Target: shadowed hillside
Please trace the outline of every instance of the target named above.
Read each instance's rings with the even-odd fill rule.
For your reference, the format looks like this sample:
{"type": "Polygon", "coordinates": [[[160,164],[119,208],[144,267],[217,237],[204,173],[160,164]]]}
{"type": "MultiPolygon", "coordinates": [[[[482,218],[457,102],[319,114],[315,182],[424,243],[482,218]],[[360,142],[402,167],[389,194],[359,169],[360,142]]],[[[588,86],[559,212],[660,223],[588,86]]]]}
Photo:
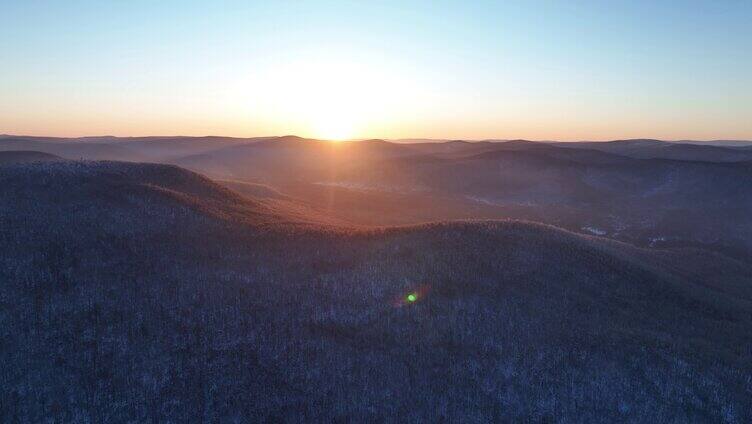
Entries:
{"type": "MultiPolygon", "coordinates": [[[[43,163],[6,163],[0,170],[0,179],[3,185],[3,202],[9,210],[24,217],[27,223],[37,220],[59,222],[63,227],[72,216],[87,217],[95,226],[103,218],[112,216],[134,221],[126,226],[128,231],[137,231],[130,225],[141,219],[144,225],[165,225],[178,214],[185,219],[204,221],[211,216],[218,222],[228,219],[260,225],[291,221],[286,211],[280,211],[262,201],[244,197],[198,174],[170,165],[85,161],[48,161],[43,163]]],[[[291,220],[301,224],[307,220],[299,219],[291,220]]]]}
{"type": "Polygon", "coordinates": [[[647,250],[604,239],[578,235],[549,226],[511,221],[444,223],[364,230],[312,225],[249,197],[242,197],[204,177],[173,166],[73,161],[0,166],[0,293],[1,421],[179,422],[268,421],[613,421],[746,422],[752,419],[752,294],[750,266],[724,256],[691,249],[647,250]]]}

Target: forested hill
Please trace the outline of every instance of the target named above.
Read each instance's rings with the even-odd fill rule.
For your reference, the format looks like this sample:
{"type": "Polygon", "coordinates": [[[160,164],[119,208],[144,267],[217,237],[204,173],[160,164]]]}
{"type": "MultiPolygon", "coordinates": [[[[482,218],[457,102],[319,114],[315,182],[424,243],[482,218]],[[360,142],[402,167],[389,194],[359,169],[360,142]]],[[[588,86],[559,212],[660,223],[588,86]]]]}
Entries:
{"type": "Polygon", "coordinates": [[[0,375],[0,422],[120,422],[449,421],[476,422],[505,421],[750,422],[752,416],[752,272],[746,263],[698,250],[647,250],[605,239],[578,235],[549,226],[515,221],[464,221],[365,230],[321,223],[239,195],[200,175],[172,166],[109,162],[52,161],[0,166],[0,375]]]}

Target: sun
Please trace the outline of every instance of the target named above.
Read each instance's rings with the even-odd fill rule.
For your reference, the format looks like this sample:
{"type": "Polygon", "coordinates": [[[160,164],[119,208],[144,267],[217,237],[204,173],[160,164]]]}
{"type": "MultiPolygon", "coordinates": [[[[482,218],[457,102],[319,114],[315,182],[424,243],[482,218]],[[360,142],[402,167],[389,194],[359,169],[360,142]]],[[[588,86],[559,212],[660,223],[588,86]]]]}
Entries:
{"type": "Polygon", "coordinates": [[[253,99],[272,99],[267,108],[257,100],[253,102],[256,113],[305,136],[325,140],[341,141],[362,138],[395,117],[402,106],[397,100],[400,94],[411,90],[413,86],[407,84],[407,78],[394,72],[394,67],[381,62],[376,63],[356,53],[309,52],[296,57],[283,60],[269,67],[266,72],[250,76],[248,86],[249,97],[253,99]]]}
{"type": "Polygon", "coordinates": [[[310,126],[314,136],[320,139],[336,141],[340,141],[352,139],[355,135],[361,119],[358,109],[353,106],[354,102],[347,99],[343,99],[341,93],[331,90],[316,103],[309,112],[310,126]]]}
{"type": "Polygon", "coordinates": [[[341,141],[353,138],[354,134],[354,123],[345,115],[339,114],[336,112],[332,112],[324,116],[320,116],[315,119],[314,126],[314,131],[317,138],[335,141],[341,141]]]}

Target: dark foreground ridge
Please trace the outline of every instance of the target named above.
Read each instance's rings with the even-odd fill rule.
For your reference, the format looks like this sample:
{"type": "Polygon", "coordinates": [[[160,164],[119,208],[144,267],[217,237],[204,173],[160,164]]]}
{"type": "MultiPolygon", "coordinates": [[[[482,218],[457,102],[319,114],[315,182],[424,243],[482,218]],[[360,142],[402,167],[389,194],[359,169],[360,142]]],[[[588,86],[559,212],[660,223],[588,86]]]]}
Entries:
{"type": "Polygon", "coordinates": [[[513,221],[460,222],[365,230],[329,226],[239,195],[202,176],[174,166],[104,162],[57,161],[0,166],[0,364],[0,421],[5,422],[94,422],[425,421],[506,421],[750,422],[752,416],[752,271],[747,263],[695,249],[645,250],[614,241],[574,234],[549,226],[513,221]]]}

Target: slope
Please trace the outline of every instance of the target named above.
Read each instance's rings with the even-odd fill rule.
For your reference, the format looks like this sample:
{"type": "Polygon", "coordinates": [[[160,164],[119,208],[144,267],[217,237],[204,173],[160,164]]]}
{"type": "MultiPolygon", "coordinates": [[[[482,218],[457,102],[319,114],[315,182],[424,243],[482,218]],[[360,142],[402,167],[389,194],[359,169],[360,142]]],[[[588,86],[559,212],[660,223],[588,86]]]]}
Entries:
{"type": "Polygon", "coordinates": [[[2,421],[293,421],[443,421],[747,421],[751,419],[752,295],[749,266],[725,257],[681,250],[641,250],[622,243],[578,235],[547,226],[520,222],[460,222],[366,230],[286,224],[200,176],[175,167],[136,164],[71,162],[0,167],[0,271],[0,336],[0,383],[2,421]],[[714,268],[728,270],[712,278],[714,268]]]}

